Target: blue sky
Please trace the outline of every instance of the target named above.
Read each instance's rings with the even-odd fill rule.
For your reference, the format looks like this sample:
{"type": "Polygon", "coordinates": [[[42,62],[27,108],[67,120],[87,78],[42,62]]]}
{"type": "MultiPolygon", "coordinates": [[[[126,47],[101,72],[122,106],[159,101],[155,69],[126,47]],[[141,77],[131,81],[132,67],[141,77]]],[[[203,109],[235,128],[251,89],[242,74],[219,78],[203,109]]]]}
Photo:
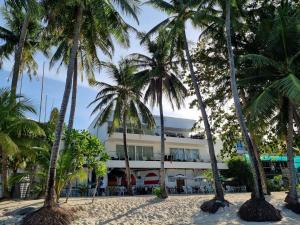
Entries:
{"type": "MultiPolygon", "coordinates": [[[[57,73],[57,66],[50,70],[49,67],[49,60],[39,53],[36,53],[35,58],[39,65],[38,73],[38,77],[34,78],[30,81],[27,75],[25,73],[22,80],[22,92],[26,97],[30,98],[37,111],[39,110],[40,101],[41,81],[43,64],[45,61],[45,75],[43,103],[43,107],[41,118],[44,119],[45,113],[45,99],[47,95],[46,116],[48,118],[51,107],[60,107],[62,97],[64,88],[64,84],[66,72],[66,68],[61,68],[57,73]]],[[[85,79],[83,82],[79,82],[78,97],[74,127],[78,129],[87,129],[93,118],[89,115],[92,109],[86,107],[93,99],[97,93],[97,90],[87,86],[85,79]]],[[[142,31],[147,31],[167,17],[165,15],[149,6],[143,5],[139,14],[139,26],[129,18],[125,19],[139,30],[142,31]]],[[[164,105],[165,115],[192,119],[199,119],[199,111],[193,109],[189,109],[189,104],[190,99],[188,99],[185,108],[173,111],[170,106],[165,100],[164,105]]],[[[112,61],[116,62],[127,55],[135,52],[146,53],[145,49],[139,45],[139,41],[131,34],[131,43],[130,48],[126,49],[116,45],[115,48],[115,52],[112,61]]],[[[9,75],[12,69],[13,59],[5,61],[2,70],[0,70],[0,87],[10,87],[10,82],[9,75]]],[[[193,28],[188,23],[187,30],[188,38],[192,46],[196,42],[200,31],[193,28]]],[[[111,82],[104,70],[97,74],[97,79],[100,81],[111,82]]],[[[0,18],[0,22],[1,26],[6,26],[2,18],[0,18]]],[[[153,113],[158,114],[157,108],[153,108],[153,113]]],[[[33,118],[37,118],[39,115],[28,115],[33,118]]],[[[68,119],[68,112],[66,116],[66,122],[68,119]]],[[[3,4],[3,0],[0,0],[0,4],[3,4]]],[[[102,58],[102,60],[108,60],[110,59],[102,58]]],[[[19,82],[19,89],[21,80],[19,82]]]]}

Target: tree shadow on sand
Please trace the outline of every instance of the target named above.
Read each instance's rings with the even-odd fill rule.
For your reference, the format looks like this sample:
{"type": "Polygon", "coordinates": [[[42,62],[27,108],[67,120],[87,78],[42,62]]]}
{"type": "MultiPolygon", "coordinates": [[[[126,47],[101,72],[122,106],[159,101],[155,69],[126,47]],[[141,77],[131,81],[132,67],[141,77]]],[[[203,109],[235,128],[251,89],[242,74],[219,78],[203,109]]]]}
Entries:
{"type": "Polygon", "coordinates": [[[166,201],[158,198],[154,198],[154,199],[147,200],[146,203],[143,204],[129,210],[125,213],[120,215],[117,215],[117,216],[105,221],[97,223],[99,224],[97,225],[103,225],[108,224],[113,221],[118,220],[131,214],[138,210],[150,205],[156,204],[161,202],[166,201]]]}

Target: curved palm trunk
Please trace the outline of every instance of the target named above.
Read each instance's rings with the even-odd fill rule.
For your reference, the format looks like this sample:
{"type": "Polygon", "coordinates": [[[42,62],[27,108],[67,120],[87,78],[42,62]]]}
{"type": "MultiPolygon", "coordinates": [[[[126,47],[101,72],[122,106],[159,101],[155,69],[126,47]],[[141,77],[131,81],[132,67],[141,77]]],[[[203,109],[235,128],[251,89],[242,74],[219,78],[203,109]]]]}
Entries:
{"type": "Polygon", "coordinates": [[[99,178],[100,177],[96,176],[96,184],[95,189],[93,193],[92,203],[94,203],[94,200],[96,195],[99,182],[99,178]]]}
{"type": "Polygon", "coordinates": [[[128,195],[133,195],[131,181],[131,175],[129,161],[128,153],[127,142],[127,134],[126,136],[127,129],[126,122],[126,118],[123,118],[123,139],[124,151],[125,161],[126,173],[127,187],[128,195]]]}
{"type": "Polygon", "coordinates": [[[76,105],[77,93],[77,89],[78,71],[77,60],[78,60],[76,56],[75,61],[75,63],[73,76],[72,93],[71,104],[69,120],[68,125],[68,130],[71,130],[73,127],[75,115],[76,105]]]}
{"type": "Polygon", "coordinates": [[[78,48],[79,38],[81,28],[82,12],[82,7],[80,4],[77,9],[76,16],[76,22],[74,27],[73,42],[67,71],[67,75],[64,93],[62,102],[59,114],[59,117],[56,126],[55,135],[55,139],[54,143],[52,147],[51,154],[49,170],[48,175],[48,179],[46,191],[46,196],[44,206],[47,207],[51,207],[55,206],[55,186],[56,170],[56,166],[59,150],[60,143],[63,130],[63,126],[67,107],[71,90],[72,74],[73,76],[74,71],[75,59],[78,48]]]}
{"type": "Polygon", "coordinates": [[[211,164],[213,174],[214,182],[215,197],[217,200],[224,201],[224,194],[220,177],[219,171],[217,165],[217,160],[215,154],[213,142],[212,134],[205,107],[198,85],[196,76],[193,68],[192,61],[189,51],[187,40],[185,32],[184,33],[184,39],[185,51],[190,71],[190,73],[193,84],[196,94],[198,102],[199,107],[201,111],[202,116],[204,123],[208,146],[211,164]]]}
{"type": "Polygon", "coordinates": [[[22,25],[19,41],[15,53],[13,70],[11,88],[11,92],[13,96],[15,96],[17,91],[17,85],[19,77],[21,64],[22,60],[22,55],[23,49],[25,42],[27,34],[29,22],[29,13],[27,13],[23,22],[22,25]]]}
{"type": "Polygon", "coordinates": [[[161,150],[160,169],[160,182],[161,198],[166,199],[168,196],[166,189],[165,178],[165,170],[164,166],[165,154],[165,140],[164,121],[163,107],[162,98],[162,78],[160,80],[160,84],[159,103],[160,118],[161,134],[161,150]]]}
{"type": "Polygon", "coordinates": [[[7,157],[5,153],[1,148],[1,145],[0,148],[2,159],[2,169],[1,167],[2,171],[2,186],[3,198],[9,198],[10,196],[10,194],[8,188],[8,162],[7,164],[8,160],[7,157]]]}
{"type": "Polygon", "coordinates": [[[251,161],[254,180],[254,188],[253,197],[257,199],[264,199],[264,197],[258,163],[259,163],[257,158],[255,154],[253,142],[249,134],[246,124],[244,116],[243,117],[241,106],[237,88],[235,70],[234,58],[233,54],[231,41],[230,22],[230,0],[226,0],[226,36],[228,53],[230,68],[230,76],[232,93],[234,100],[236,112],[237,117],[244,137],[247,145],[248,151],[251,161]]]}
{"type": "Polygon", "coordinates": [[[297,176],[294,161],[293,142],[293,107],[290,101],[289,100],[288,107],[288,119],[287,134],[286,138],[287,150],[287,154],[289,173],[289,190],[288,194],[285,199],[285,201],[289,204],[296,204],[298,203],[297,186],[297,176]]]}

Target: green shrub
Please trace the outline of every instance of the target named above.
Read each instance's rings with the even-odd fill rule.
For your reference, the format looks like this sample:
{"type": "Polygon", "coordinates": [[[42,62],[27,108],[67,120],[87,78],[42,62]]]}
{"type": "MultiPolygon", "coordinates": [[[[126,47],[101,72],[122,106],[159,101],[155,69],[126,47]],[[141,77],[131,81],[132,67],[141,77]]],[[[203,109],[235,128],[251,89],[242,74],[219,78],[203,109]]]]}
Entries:
{"type": "Polygon", "coordinates": [[[153,193],[156,197],[161,198],[161,192],[160,187],[156,187],[152,189],[152,195],[153,193]]]}
{"type": "Polygon", "coordinates": [[[286,189],[286,188],[283,184],[282,175],[276,175],[278,176],[274,176],[273,179],[269,179],[267,180],[267,184],[269,191],[273,192],[276,191],[285,191],[286,189]]]}

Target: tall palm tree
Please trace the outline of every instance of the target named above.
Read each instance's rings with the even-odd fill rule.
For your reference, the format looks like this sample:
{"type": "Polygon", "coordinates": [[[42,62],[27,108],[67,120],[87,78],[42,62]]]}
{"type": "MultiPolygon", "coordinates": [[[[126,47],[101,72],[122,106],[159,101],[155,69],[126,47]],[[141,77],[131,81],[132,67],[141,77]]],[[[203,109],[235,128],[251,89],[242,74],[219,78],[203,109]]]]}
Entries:
{"type": "MultiPolygon", "coordinates": [[[[66,82],[58,121],[56,126],[55,139],[51,152],[51,155],[45,201],[44,206],[50,208],[55,207],[55,192],[54,185],[56,173],[56,166],[61,138],[63,130],[63,125],[72,85],[72,77],[74,73],[75,63],[76,56],[78,52],[81,30],[84,23],[85,19],[89,18],[90,24],[95,25],[94,29],[95,35],[99,35],[103,32],[110,33],[120,39],[124,40],[128,39],[128,25],[123,20],[115,7],[119,7],[124,12],[136,18],[137,4],[138,0],[118,1],[113,2],[94,0],[81,2],[75,1],[56,1],[44,0],[43,3],[48,9],[46,19],[47,17],[49,31],[59,34],[63,34],[69,24],[70,18],[72,18],[74,22],[72,27],[73,31],[72,41],[67,70],[66,82]],[[105,24],[101,26],[96,26],[103,23],[105,24]],[[113,29],[114,27],[120,29],[113,29]],[[92,21],[90,15],[92,15],[92,21]]],[[[39,213],[35,213],[25,218],[26,223],[35,222],[36,217],[40,218],[39,213]]]]}
{"type": "Polygon", "coordinates": [[[22,138],[29,137],[33,137],[41,135],[44,135],[44,131],[39,127],[37,123],[33,121],[26,118],[25,113],[32,112],[30,113],[35,113],[34,107],[30,104],[29,100],[19,95],[15,95],[11,93],[9,89],[0,89],[0,118],[1,116],[0,125],[0,153],[2,157],[2,188],[4,196],[2,197],[6,198],[9,197],[8,184],[8,157],[10,157],[19,151],[19,147],[24,143],[26,139],[20,142],[21,136],[22,138]],[[16,98],[16,101],[11,101],[12,98],[16,98]]]}
{"type": "Polygon", "coordinates": [[[253,144],[253,141],[249,134],[245,119],[242,112],[240,101],[237,88],[235,67],[234,58],[231,41],[231,29],[230,14],[231,2],[230,0],[226,0],[226,37],[228,52],[228,58],[230,69],[231,86],[236,112],[237,117],[240,124],[243,135],[246,142],[247,147],[248,151],[251,161],[253,170],[254,184],[254,189],[251,200],[249,200],[241,206],[239,210],[239,214],[242,219],[253,221],[276,221],[281,220],[281,216],[280,211],[276,209],[269,203],[265,199],[264,194],[262,188],[261,179],[258,166],[258,161],[255,155],[253,144]]]}
{"type": "Polygon", "coordinates": [[[170,41],[165,34],[161,32],[154,42],[147,38],[143,41],[150,54],[149,56],[137,53],[129,55],[129,60],[136,66],[142,69],[140,72],[141,77],[146,87],[145,98],[144,96],[145,102],[150,102],[151,106],[158,105],[160,114],[161,144],[160,188],[161,190],[161,198],[167,198],[168,196],[165,183],[165,170],[164,166],[165,154],[165,139],[164,124],[163,101],[163,94],[168,99],[174,110],[174,104],[179,109],[184,103],[184,99],[187,95],[187,90],[181,82],[176,74],[176,70],[175,65],[179,62],[174,60],[171,51],[171,45],[170,41]]]}
{"type": "MultiPolygon", "coordinates": [[[[89,18],[87,18],[83,21],[83,25],[81,31],[78,50],[77,56],[76,56],[73,76],[71,105],[68,125],[68,129],[72,129],[74,121],[76,105],[78,76],[80,75],[79,72],[81,72],[81,81],[83,78],[83,73],[89,82],[95,80],[94,69],[100,70],[102,62],[101,62],[97,53],[97,48],[99,48],[103,54],[112,57],[114,46],[111,39],[111,32],[118,32],[119,27],[113,27],[111,31],[106,30],[105,24],[95,21],[92,14],[89,14],[89,18]],[[95,33],[94,30],[95,28],[103,30],[103,31],[99,33],[95,33]]],[[[63,35],[59,35],[56,37],[54,37],[52,41],[56,43],[57,48],[50,61],[50,67],[53,67],[55,63],[59,62],[58,70],[63,64],[68,64],[68,59],[70,55],[72,35],[72,21],[66,21],[69,23],[63,33],[63,35]]],[[[122,39],[117,39],[118,43],[127,47],[129,45],[127,37],[122,39]]]]}
{"type": "Polygon", "coordinates": [[[136,73],[136,67],[129,64],[127,60],[122,60],[117,66],[110,63],[107,65],[112,78],[115,85],[108,84],[103,82],[95,82],[95,85],[101,88],[94,101],[90,102],[90,106],[96,104],[92,114],[101,111],[96,124],[97,125],[101,125],[106,122],[112,117],[112,123],[109,129],[109,133],[111,133],[117,128],[122,127],[123,131],[123,142],[125,159],[127,184],[128,194],[132,196],[131,176],[128,153],[127,142],[127,125],[130,124],[142,129],[144,124],[149,128],[153,128],[155,124],[154,119],[150,111],[142,101],[142,87],[140,82],[136,73]]]}
{"type": "MultiPolygon", "coordinates": [[[[199,89],[198,82],[196,77],[190,52],[185,28],[187,20],[191,20],[193,24],[199,26],[207,23],[205,15],[206,13],[196,9],[200,8],[205,6],[205,1],[195,0],[197,1],[181,0],[166,1],[162,0],[150,0],[149,3],[155,7],[167,13],[170,16],[148,32],[147,36],[157,32],[160,28],[165,28],[168,33],[170,38],[173,41],[172,46],[177,50],[184,50],[190,74],[191,79],[194,87],[199,107],[201,111],[206,133],[209,151],[211,163],[214,179],[215,200],[222,202],[227,204],[224,198],[224,194],[220,177],[219,171],[217,165],[217,160],[215,154],[212,133],[202,96],[199,89]]],[[[207,208],[208,204],[204,204],[202,210],[206,211],[210,211],[210,207],[207,208]]]]}
{"type": "Polygon", "coordinates": [[[265,32],[259,35],[263,36],[262,43],[258,43],[264,47],[259,54],[250,54],[242,56],[240,61],[243,63],[243,68],[249,71],[245,78],[252,87],[255,86],[258,93],[252,100],[250,106],[248,107],[253,119],[256,117],[262,118],[267,123],[272,122],[272,126],[276,125],[276,129],[278,138],[283,137],[286,139],[289,174],[290,189],[286,198],[287,206],[293,209],[298,207],[298,213],[300,209],[300,205],[298,201],[297,190],[297,177],[294,163],[293,140],[293,126],[295,113],[295,109],[300,102],[300,72],[299,67],[300,47],[297,37],[300,38],[300,30],[296,28],[299,26],[299,9],[295,8],[289,3],[285,2],[278,7],[275,12],[275,16],[264,22],[261,26],[265,32]]]}
{"type": "Polygon", "coordinates": [[[33,55],[41,45],[40,39],[42,30],[40,22],[41,16],[41,8],[38,2],[34,0],[18,1],[20,0],[5,0],[5,6],[3,12],[4,18],[7,24],[8,28],[0,27],[0,38],[6,42],[0,47],[1,62],[4,58],[8,58],[14,54],[14,62],[12,74],[11,90],[14,95],[16,95],[18,79],[21,72],[26,66],[28,74],[35,74],[37,69],[37,64],[34,59],[33,55]]]}

